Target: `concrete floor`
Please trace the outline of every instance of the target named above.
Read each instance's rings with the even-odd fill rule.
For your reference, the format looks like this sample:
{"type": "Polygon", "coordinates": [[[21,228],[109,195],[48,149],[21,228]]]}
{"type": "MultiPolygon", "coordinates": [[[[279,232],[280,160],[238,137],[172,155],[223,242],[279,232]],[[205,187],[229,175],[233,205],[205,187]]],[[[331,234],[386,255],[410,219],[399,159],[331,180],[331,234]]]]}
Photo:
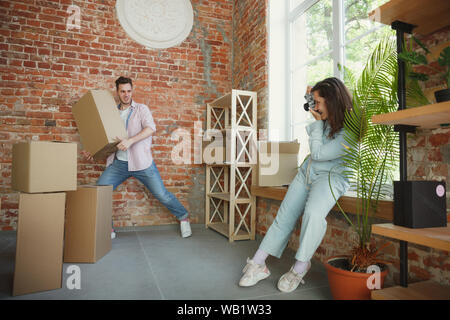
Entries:
{"type": "Polygon", "coordinates": [[[279,277],[289,269],[294,260],[294,250],[286,249],[281,259],[269,257],[266,262],[271,272],[270,277],[249,288],[242,288],[237,285],[247,257],[252,257],[262,238],[252,241],[238,241],[230,244],[227,238],[203,225],[192,225],[193,234],[190,238],[182,239],[179,233],[178,225],[171,225],[118,230],[116,239],[112,240],[112,250],[95,264],[77,264],[81,270],[81,289],[68,289],[65,282],[69,276],[67,269],[71,264],[63,264],[63,287],[59,289],[14,297],[11,297],[14,269],[16,233],[11,231],[0,231],[0,299],[46,299],[78,300],[97,299],[204,300],[331,300],[325,268],[320,262],[314,261],[311,269],[305,278],[305,284],[300,286],[296,291],[288,294],[280,292],[276,287],[279,277]]]}

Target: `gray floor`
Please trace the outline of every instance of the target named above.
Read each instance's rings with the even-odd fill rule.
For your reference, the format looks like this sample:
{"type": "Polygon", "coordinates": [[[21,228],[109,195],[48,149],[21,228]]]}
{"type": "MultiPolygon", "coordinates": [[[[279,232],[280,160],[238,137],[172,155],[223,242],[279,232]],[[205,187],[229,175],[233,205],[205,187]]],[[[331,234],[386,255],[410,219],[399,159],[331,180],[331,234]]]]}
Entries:
{"type": "Polygon", "coordinates": [[[281,259],[269,257],[266,262],[272,274],[269,278],[260,282],[254,287],[242,288],[237,285],[247,257],[254,254],[261,239],[254,241],[238,241],[230,244],[227,238],[201,225],[192,225],[193,237],[182,239],[179,234],[178,225],[170,225],[141,228],[132,230],[119,230],[116,239],[112,240],[112,250],[95,264],[77,264],[81,270],[81,289],[68,289],[66,283],[69,276],[67,269],[71,264],[63,264],[63,287],[59,289],[14,297],[11,296],[14,268],[16,233],[11,231],[0,231],[0,299],[61,299],[65,300],[80,299],[145,299],[158,300],[162,299],[175,300],[247,300],[316,300],[331,299],[326,272],[321,262],[314,261],[311,269],[305,278],[305,283],[292,293],[287,294],[279,291],[276,286],[279,277],[289,269],[294,259],[294,250],[286,249],[281,259]]]}

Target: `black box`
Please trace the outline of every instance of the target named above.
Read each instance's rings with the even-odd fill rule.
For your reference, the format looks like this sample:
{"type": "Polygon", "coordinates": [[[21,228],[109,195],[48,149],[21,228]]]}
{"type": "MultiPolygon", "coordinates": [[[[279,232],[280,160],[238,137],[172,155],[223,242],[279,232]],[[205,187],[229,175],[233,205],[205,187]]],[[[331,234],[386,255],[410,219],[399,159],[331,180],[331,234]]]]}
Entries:
{"type": "Polygon", "coordinates": [[[446,193],[445,182],[431,181],[394,181],[394,224],[397,225],[412,228],[420,228],[443,227],[447,227],[446,200],[446,193]]]}

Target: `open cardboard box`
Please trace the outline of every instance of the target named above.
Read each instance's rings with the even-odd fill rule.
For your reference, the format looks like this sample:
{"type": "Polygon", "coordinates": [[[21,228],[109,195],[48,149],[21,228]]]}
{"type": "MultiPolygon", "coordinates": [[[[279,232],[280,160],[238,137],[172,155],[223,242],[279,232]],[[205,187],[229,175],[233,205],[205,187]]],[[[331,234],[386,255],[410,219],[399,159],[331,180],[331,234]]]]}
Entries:
{"type": "Polygon", "coordinates": [[[298,171],[298,157],[300,145],[298,141],[297,140],[290,142],[274,142],[260,141],[258,151],[258,163],[257,186],[281,186],[290,184],[298,171]]]}
{"type": "Polygon", "coordinates": [[[111,93],[107,90],[90,90],[71,108],[81,137],[81,141],[85,150],[91,154],[95,160],[104,160],[111,154],[117,151],[117,144],[116,137],[123,138],[127,138],[127,131],[118,111],[116,103],[111,93]]]}

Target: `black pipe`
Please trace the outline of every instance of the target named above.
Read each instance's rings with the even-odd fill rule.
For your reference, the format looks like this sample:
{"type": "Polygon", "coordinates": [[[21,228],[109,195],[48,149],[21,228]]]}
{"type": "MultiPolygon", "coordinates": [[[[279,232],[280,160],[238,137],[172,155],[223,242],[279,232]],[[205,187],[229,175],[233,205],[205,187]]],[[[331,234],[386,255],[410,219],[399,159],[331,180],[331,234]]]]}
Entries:
{"type": "MultiPolygon", "coordinates": [[[[402,110],[406,108],[406,88],[405,67],[405,63],[398,58],[398,85],[397,92],[399,105],[398,110],[402,110]]],[[[400,258],[400,285],[404,287],[408,287],[408,243],[405,241],[400,241],[400,250],[399,254],[400,258]]],[[[399,133],[400,161],[400,181],[407,181],[407,149],[406,130],[400,130],[399,133]]],[[[414,26],[409,24],[398,21],[394,21],[391,25],[392,29],[396,30],[397,42],[397,53],[403,52],[404,36],[405,33],[411,33],[414,26]]]]}

